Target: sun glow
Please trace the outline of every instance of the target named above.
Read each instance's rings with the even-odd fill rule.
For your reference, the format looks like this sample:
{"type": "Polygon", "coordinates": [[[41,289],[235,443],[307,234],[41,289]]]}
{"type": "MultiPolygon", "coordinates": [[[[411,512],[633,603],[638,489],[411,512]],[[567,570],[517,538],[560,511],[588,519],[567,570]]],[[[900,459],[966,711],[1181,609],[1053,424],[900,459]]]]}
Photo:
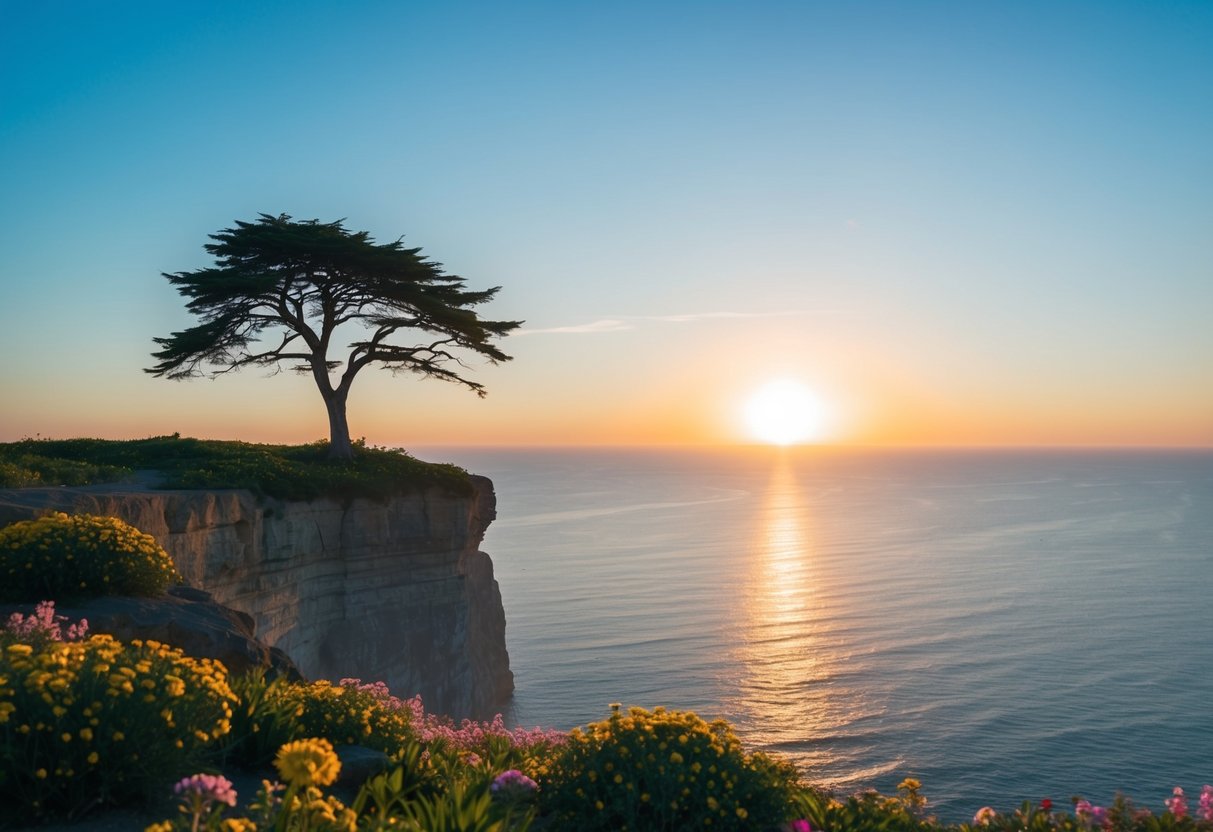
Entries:
{"type": "Polygon", "coordinates": [[[783,379],[769,382],[750,397],[745,407],[746,423],[752,436],[761,441],[778,445],[789,445],[822,438],[825,425],[824,405],[815,393],[796,381],[783,379]]]}

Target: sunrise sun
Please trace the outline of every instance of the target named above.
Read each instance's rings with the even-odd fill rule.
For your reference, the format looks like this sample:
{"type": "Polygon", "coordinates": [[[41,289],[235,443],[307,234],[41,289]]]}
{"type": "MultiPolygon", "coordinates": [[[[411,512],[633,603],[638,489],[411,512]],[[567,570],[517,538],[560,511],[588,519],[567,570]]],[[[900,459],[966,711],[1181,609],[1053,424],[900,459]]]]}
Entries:
{"type": "Polygon", "coordinates": [[[796,381],[782,379],[769,382],[752,394],[745,405],[745,420],[751,435],[759,441],[779,445],[790,445],[821,438],[824,430],[824,407],[818,396],[812,391],[796,381]]]}

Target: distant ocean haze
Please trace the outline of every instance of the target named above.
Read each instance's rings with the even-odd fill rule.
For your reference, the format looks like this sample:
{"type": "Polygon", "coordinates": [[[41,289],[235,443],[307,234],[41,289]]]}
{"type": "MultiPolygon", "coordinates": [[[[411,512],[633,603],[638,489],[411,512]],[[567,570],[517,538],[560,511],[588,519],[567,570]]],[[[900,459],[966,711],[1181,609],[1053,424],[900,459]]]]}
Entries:
{"type": "Polygon", "coordinates": [[[427,449],[421,457],[457,463],[495,480],[499,513],[483,544],[495,563],[507,614],[507,640],[517,686],[510,717],[519,724],[567,728],[604,717],[609,702],[688,709],[731,720],[749,744],[785,755],[803,767],[810,780],[847,792],[870,786],[890,793],[903,776],[916,776],[940,819],[960,822],[987,803],[1003,809],[1048,796],[1064,805],[1073,794],[1108,803],[1118,789],[1158,812],[1175,784],[1193,790],[1213,780],[1213,607],[1208,598],[1213,559],[1213,451],[842,451],[821,449],[688,451],[427,449]]]}

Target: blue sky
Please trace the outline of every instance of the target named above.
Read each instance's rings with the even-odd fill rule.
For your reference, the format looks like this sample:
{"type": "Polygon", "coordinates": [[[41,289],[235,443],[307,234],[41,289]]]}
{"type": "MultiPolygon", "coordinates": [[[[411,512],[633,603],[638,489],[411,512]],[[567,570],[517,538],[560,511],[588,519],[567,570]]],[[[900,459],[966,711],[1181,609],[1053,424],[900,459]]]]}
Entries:
{"type": "Polygon", "coordinates": [[[191,322],[160,272],[204,267],[206,235],[259,212],[337,220],[386,240],[403,236],[476,286],[504,286],[489,315],[526,320],[531,333],[505,342],[515,362],[475,370],[491,394],[483,402],[454,387],[381,373],[359,379],[350,405],[353,432],[378,443],[692,442],[736,440],[740,403],[770,376],[797,378],[834,405],[837,441],[924,444],[1213,444],[1213,19],[1213,3],[19,3],[0,0],[0,346],[10,358],[1,371],[0,441],[31,434],[138,436],[169,432],[295,442],[325,435],[323,407],[307,379],[243,375],[177,384],[144,375],[153,339],[191,322]]]}

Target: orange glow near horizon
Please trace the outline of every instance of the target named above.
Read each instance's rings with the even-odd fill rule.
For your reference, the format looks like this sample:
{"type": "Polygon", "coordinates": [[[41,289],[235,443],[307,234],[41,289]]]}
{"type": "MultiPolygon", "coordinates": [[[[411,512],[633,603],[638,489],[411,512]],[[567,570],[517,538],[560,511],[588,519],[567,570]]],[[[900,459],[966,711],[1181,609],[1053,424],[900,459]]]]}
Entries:
{"type": "MultiPolygon", "coordinates": [[[[881,363],[869,351],[828,353],[836,368],[820,360],[787,361],[786,354],[827,354],[783,345],[780,351],[706,352],[694,363],[654,362],[621,378],[583,373],[572,380],[548,366],[551,375],[511,376],[513,365],[496,368],[489,396],[481,401],[458,385],[412,382],[385,374],[369,374],[355,385],[348,408],[352,436],[382,446],[604,447],[725,446],[744,444],[891,447],[1213,447],[1213,395],[1205,388],[1158,389],[1127,403],[1094,383],[1080,388],[966,385],[954,390],[951,382],[929,374],[909,375],[891,359],[881,363]]],[[[211,382],[167,383],[158,379],[96,376],[69,385],[37,377],[14,395],[0,427],[0,442],[31,436],[127,439],[169,434],[290,445],[327,438],[328,428],[322,401],[310,379],[284,374],[272,378],[249,372],[211,382]]],[[[529,357],[541,366],[547,354],[529,357]]]]}

